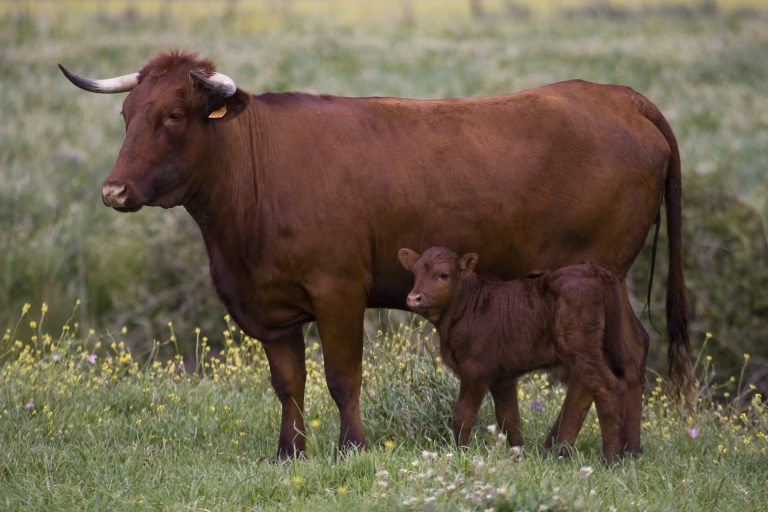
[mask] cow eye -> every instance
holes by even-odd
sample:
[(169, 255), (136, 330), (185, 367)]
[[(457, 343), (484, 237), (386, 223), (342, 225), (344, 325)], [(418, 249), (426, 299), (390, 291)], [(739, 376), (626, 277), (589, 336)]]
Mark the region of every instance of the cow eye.
[(180, 121), (184, 119), (184, 114), (182, 111), (178, 110), (173, 110), (168, 114), (166, 118), (166, 122), (170, 122), (175, 123)]
[(447, 273), (441, 273), (439, 276), (440, 279), (443, 280), (449, 280), (447, 279), (451, 276)]

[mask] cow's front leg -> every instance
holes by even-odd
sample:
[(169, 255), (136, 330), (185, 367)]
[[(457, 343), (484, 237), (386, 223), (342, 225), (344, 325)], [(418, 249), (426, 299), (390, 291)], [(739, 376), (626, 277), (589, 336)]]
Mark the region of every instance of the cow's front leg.
[(327, 385), (332, 398), (338, 407), (340, 416), (340, 427), (339, 446), (344, 449), (365, 447), (365, 439), (360, 416), (360, 395), (362, 380), (363, 329), (366, 298), (361, 294), (339, 292), (331, 295), (326, 295), (314, 302), (316, 321), (321, 340)]
[(272, 385), (282, 407), (282, 415), (277, 457), (282, 460), (294, 457), (303, 453), (305, 449), (305, 429), (303, 411), (306, 374), (303, 333), (298, 330), (277, 339), (262, 344), (264, 348), (270, 367)]

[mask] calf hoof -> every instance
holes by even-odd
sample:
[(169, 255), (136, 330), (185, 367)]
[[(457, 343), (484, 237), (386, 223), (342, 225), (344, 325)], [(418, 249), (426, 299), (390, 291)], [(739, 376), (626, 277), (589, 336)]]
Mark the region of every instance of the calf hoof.
[(284, 454), (279, 454), (272, 456), (264, 456), (257, 459), (261, 462), (268, 464), (273, 464), (273, 465), (285, 463), (297, 459), (302, 459), (307, 458), (303, 451), (292, 455)]
[(305, 453), (304, 449), (281, 449), (279, 448), (276, 455), (273, 457), (267, 458), (268, 461), (273, 463), (286, 461), (305, 457)]
[(575, 450), (573, 446), (567, 443), (556, 443), (553, 441), (547, 446), (545, 442), (545, 449), (551, 454), (559, 458), (570, 458)]
[(548, 451), (552, 449), (555, 446), (556, 442), (556, 434), (557, 434), (554, 429), (547, 435), (547, 436), (544, 443), (544, 449)]
[(617, 463), (621, 460), (623, 453), (618, 450), (603, 450), (603, 460), (604, 464), (609, 465), (613, 465)]
[(353, 456), (367, 451), (366, 445), (364, 443), (362, 444), (348, 442), (340, 446), (338, 450), (335, 450), (336, 454), (336, 458), (343, 458), (349, 456)]
[(623, 451), (623, 455), (625, 456), (634, 457), (639, 457), (644, 454), (643, 453), (643, 449), (639, 446), (626, 446)]

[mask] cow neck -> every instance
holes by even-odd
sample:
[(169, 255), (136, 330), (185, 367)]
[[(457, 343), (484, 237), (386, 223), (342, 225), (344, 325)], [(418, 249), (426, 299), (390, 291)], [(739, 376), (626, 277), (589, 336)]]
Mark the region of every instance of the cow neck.
[(484, 281), (473, 273), (461, 280), (455, 297), (446, 308), (441, 315), (436, 325), (438, 333), (442, 343), (447, 343), (451, 336), (451, 332), (453, 328), (464, 316), (468, 310), (472, 311), (475, 307), (482, 289)]
[(200, 174), (207, 178), (199, 184), (197, 193), (185, 206), (200, 228), (207, 245), (216, 244), (218, 252), (231, 255), (240, 254), (243, 248), (259, 238), (259, 228), (262, 220), (259, 214), (258, 180), (259, 166), (266, 163), (259, 148), (264, 146), (258, 140), (262, 132), (259, 128), (259, 116), (254, 102), (235, 119), (212, 128), (212, 134), (217, 140), (211, 145), (213, 149)]

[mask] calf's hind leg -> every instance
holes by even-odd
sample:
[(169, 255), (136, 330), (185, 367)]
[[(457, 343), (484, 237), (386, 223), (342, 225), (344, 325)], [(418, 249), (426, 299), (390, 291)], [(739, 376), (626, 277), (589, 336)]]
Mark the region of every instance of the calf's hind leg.
[(497, 381), (491, 385), (490, 390), (493, 399), (496, 419), (500, 429), (507, 436), (507, 440), (510, 446), (522, 446), (524, 443), (520, 427), (520, 419), (517, 392), (517, 378), (508, 378)]
[(622, 435), (625, 453), (636, 455), (642, 454), (641, 441), (641, 432), (643, 397), (643, 390), (645, 382), (645, 369), (649, 340), (647, 333), (628, 302), (623, 306), (629, 311), (623, 317), (628, 325), (624, 325), (624, 338), (627, 342), (628, 354), (625, 370), (625, 378), (627, 385), (627, 390), (625, 402), (625, 414)]
[[(555, 304), (555, 344), (558, 355), (567, 368), (570, 376), (569, 393), (578, 392), (569, 404), (567, 394), (558, 434), (575, 435), (583, 421), (583, 416), (569, 417), (570, 412), (583, 414), (589, 408), (580, 388), (585, 389), (595, 402), (603, 441), (603, 456), (608, 463), (616, 461), (621, 454), (623, 446), (622, 437), (624, 417), (623, 400), (626, 390), (626, 383), (615, 376), (604, 354), (604, 340), (607, 322), (602, 291), (599, 286), (589, 286), (580, 283), (581, 287), (571, 290), (565, 289)], [(563, 424), (573, 430), (563, 432)], [(612, 339), (608, 343), (621, 341)]]
[(556, 447), (558, 455), (566, 457), (570, 455), (570, 449), (574, 444), (577, 436), (585, 420), (593, 400), (591, 395), (578, 379), (572, 379), (568, 384), (566, 394), (562, 408), (545, 441), (544, 446), (548, 451)]

